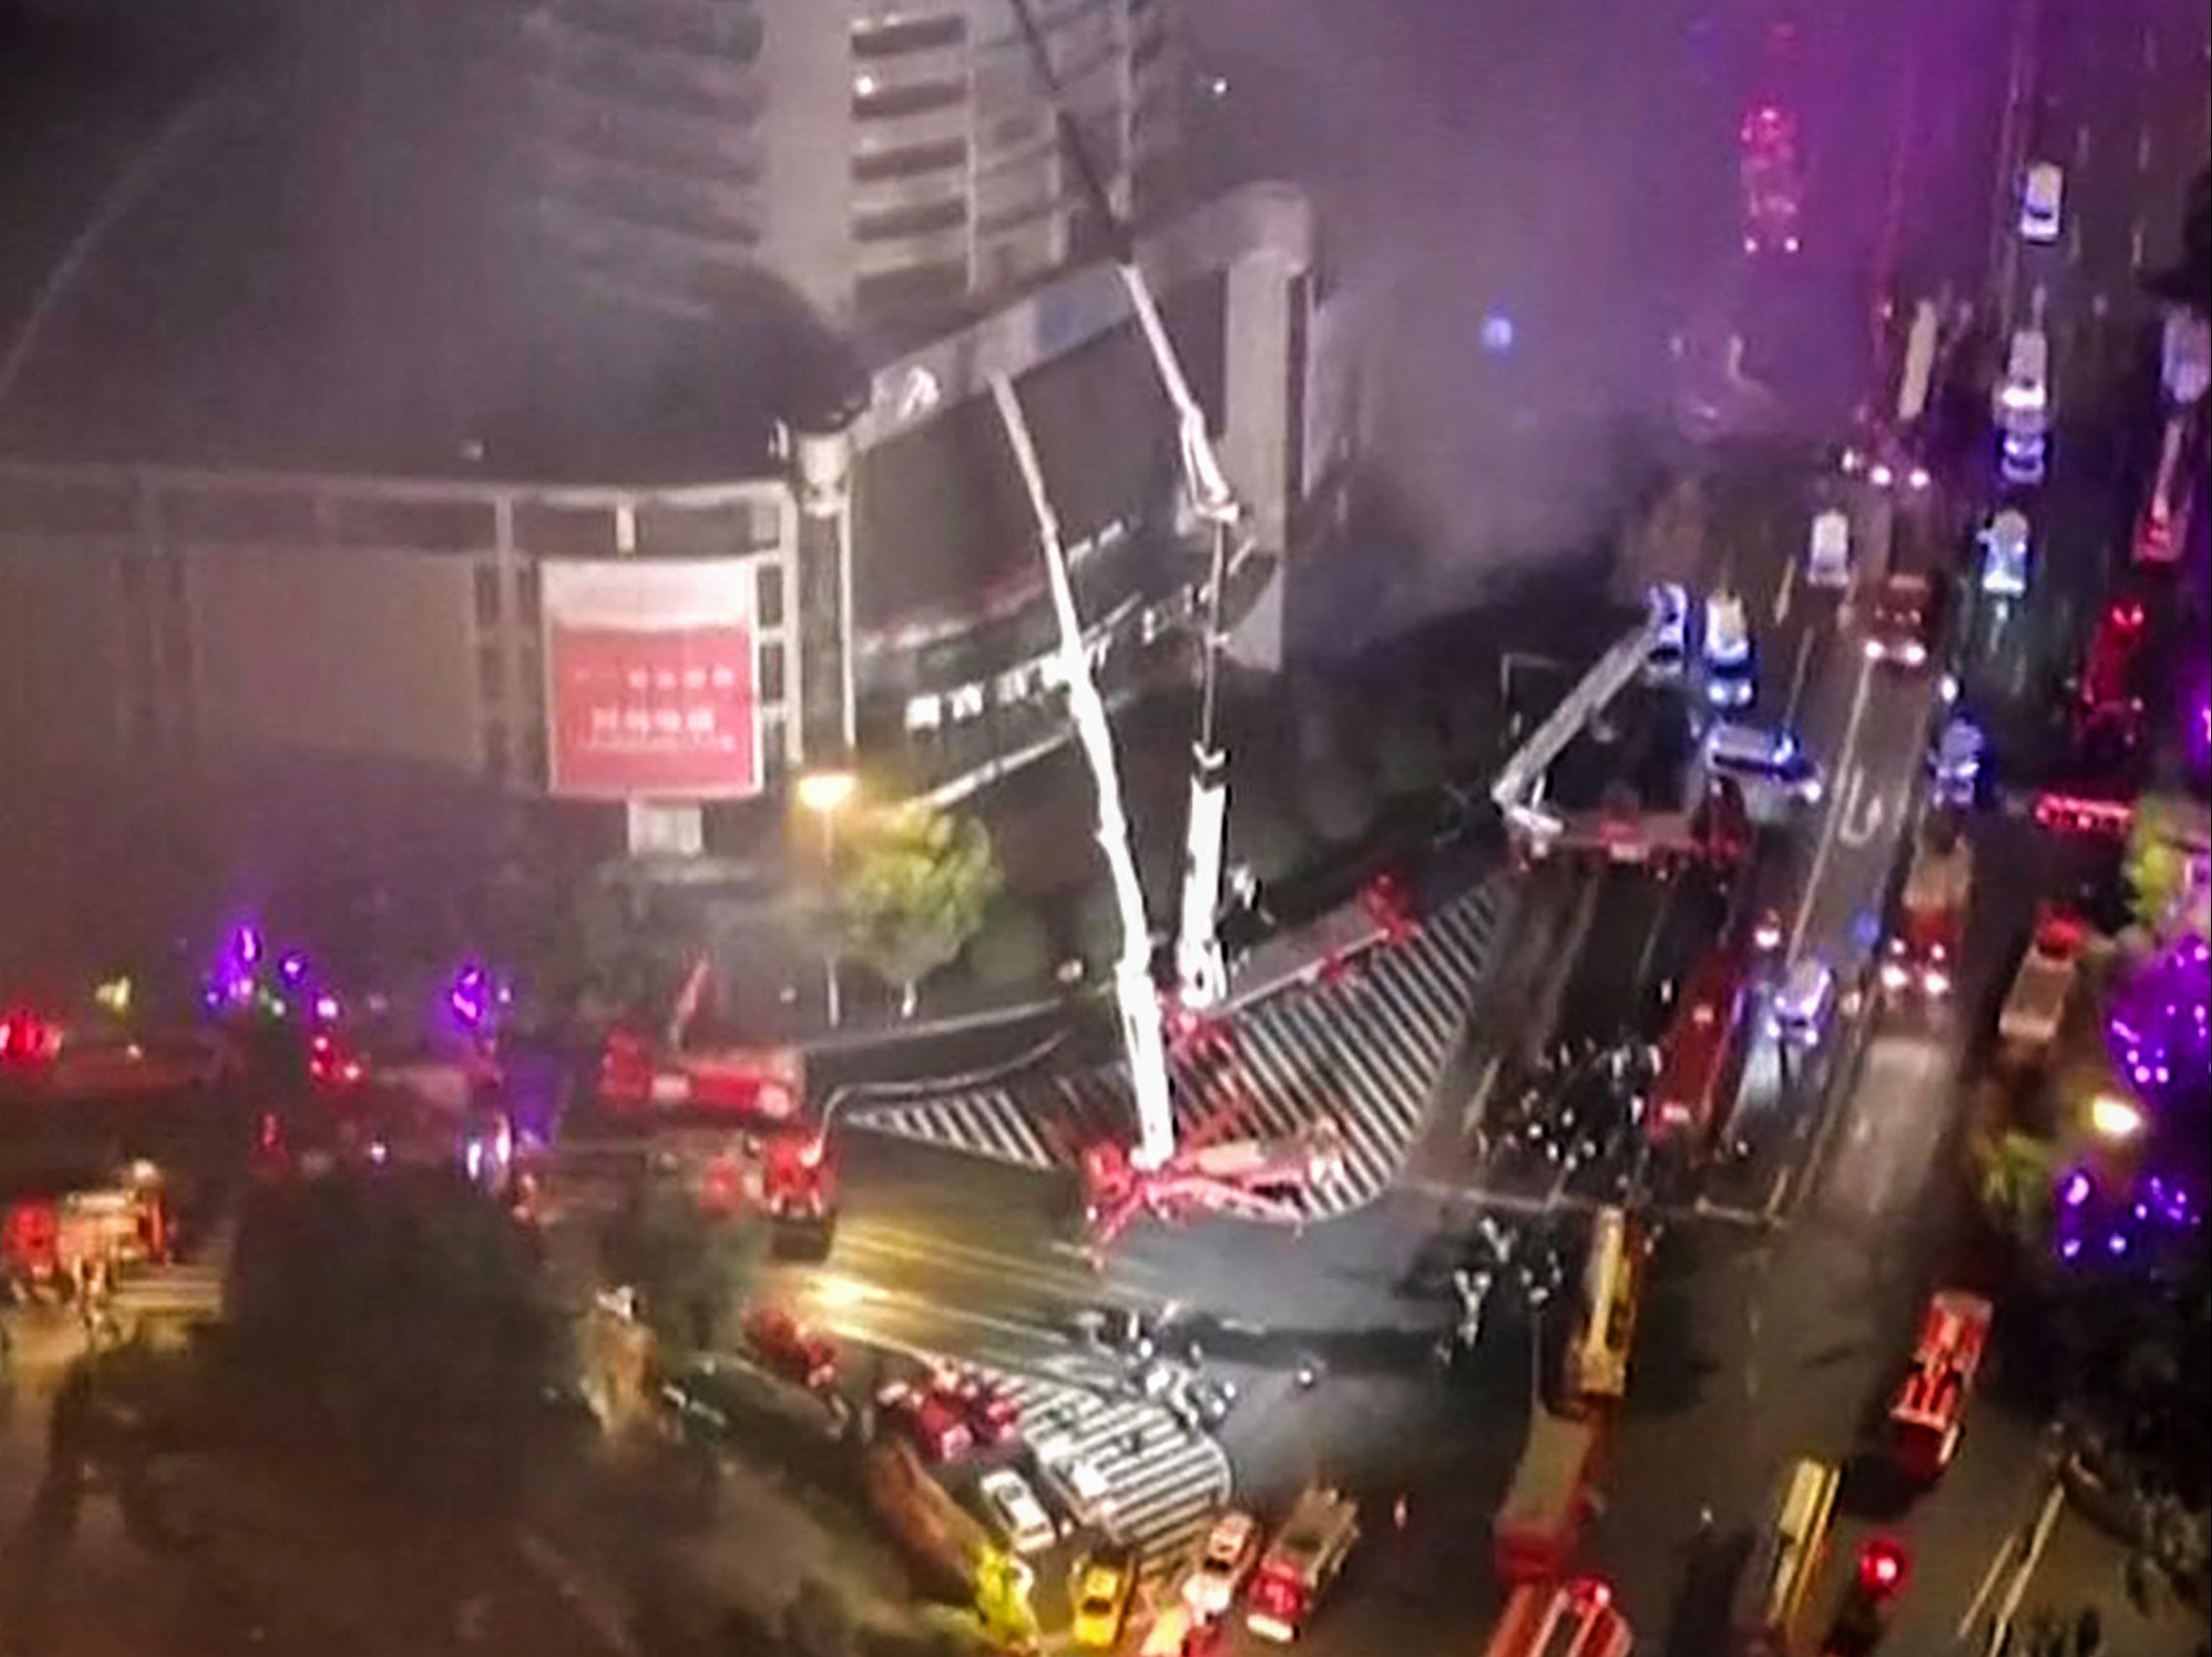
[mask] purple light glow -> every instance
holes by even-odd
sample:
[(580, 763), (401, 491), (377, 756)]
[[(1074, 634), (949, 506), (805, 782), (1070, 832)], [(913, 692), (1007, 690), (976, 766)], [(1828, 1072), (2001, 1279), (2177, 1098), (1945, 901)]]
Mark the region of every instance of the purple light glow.
[(250, 924), (242, 924), (233, 935), (230, 949), (232, 957), (240, 963), (251, 966), (258, 962), (263, 948), (261, 937), (257, 930)]
[(287, 985), (299, 985), (304, 978), (307, 971), (307, 963), (305, 957), (298, 951), (292, 951), (285, 954), (278, 963), (279, 976)]
[(2093, 1181), (2086, 1173), (2076, 1169), (2067, 1178), (2061, 1188), (2060, 1199), (2063, 1206), (2069, 1209), (2078, 1209), (2087, 1203), (2094, 1190)]

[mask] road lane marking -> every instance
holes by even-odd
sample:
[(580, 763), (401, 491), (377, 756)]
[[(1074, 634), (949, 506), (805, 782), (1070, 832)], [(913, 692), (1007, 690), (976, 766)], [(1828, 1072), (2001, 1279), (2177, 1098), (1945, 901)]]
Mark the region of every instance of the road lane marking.
[(1854, 809), (1849, 813), (1840, 833), (1843, 844), (1856, 850), (1870, 845), (1886, 817), (1886, 805), (1879, 792), (1866, 790), (1867, 774), (1864, 767), (1857, 767), (1852, 774), (1852, 797), (1855, 803), (1865, 796), (1865, 810), (1863, 814)]
[[(1815, 855), (1789, 940), (1787, 958), (1795, 959), (1803, 942), (1827, 864), (1832, 855), (1843, 804), (1843, 790), (1839, 790), (1831, 797)], [(1858, 740), (1868, 703), (1874, 664), (1863, 657), (1837, 763), (1839, 776), (1847, 765), (1854, 765)]]
[(2004, 1647), (2010, 1633), (2012, 1621), (2035, 1575), (2057, 1520), (2064, 1500), (2063, 1480), (2054, 1480), (2039, 1517), (2024, 1557), (2009, 1585), (2004, 1604), (1995, 1621), (1987, 1650), (1993, 1653)]
[(1994, 1594), (2006, 1565), (2012, 1561), (2019, 1548), (2021, 1536), (2015, 1532), (2006, 1536), (1993, 1552), (1988, 1566), (1977, 1589), (1955, 1631), (1955, 1643), (1963, 1643), (1968, 1637), (1986, 1606)]
[(2147, 123), (2139, 133), (2137, 152), (2137, 169), (2139, 173), (2146, 173), (2150, 167), (2152, 152), (2152, 133)]
[(1783, 623), (1789, 614), (1797, 583), (1799, 566), (1796, 558), (1791, 558), (1786, 565), (1783, 578), (1778, 588), (1772, 614), (1773, 623), (1778, 626)]
[(1808, 683), (1808, 676), (1817, 635), (1815, 629), (1807, 628), (1801, 633), (1784, 720), (1785, 726), (1794, 728), (1803, 695)]
[(2087, 121), (2078, 124), (2075, 131), (2074, 154), (2074, 162), (2077, 167), (2086, 165), (2090, 154), (2092, 139), (2092, 129)]
[[(819, 1320), (824, 1326), (847, 1336), (889, 1346), (883, 1335), (864, 1333), (870, 1313), (880, 1312), (966, 1325), (1062, 1350), (1075, 1347), (1074, 1337), (1046, 1325), (996, 1316), (937, 1299), (872, 1285), (851, 1284), (831, 1288), (825, 1302), (823, 1282), (806, 1283), (804, 1293), (833, 1309)], [(862, 1291), (854, 1300), (845, 1298), (851, 1288)]]
[(2146, 250), (2146, 234), (2143, 222), (2139, 218), (2134, 222), (2131, 232), (2131, 270), (2140, 271), (2143, 268)]
[(1778, 1217), (1790, 1191), (1795, 1171), (1793, 1167), (1785, 1166), (1776, 1176), (1763, 1210), (1763, 1218), (1770, 1222)]

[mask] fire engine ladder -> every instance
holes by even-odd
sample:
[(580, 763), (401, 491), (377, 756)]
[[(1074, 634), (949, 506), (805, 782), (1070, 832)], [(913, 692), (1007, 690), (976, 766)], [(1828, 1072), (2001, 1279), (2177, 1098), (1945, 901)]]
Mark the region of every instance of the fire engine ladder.
[(1199, 1009), (1219, 1003), (1227, 992), (1227, 975), (1217, 932), (1223, 872), (1227, 804), (1227, 759), (1217, 734), (1220, 659), (1226, 643), (1221, 621), (1225, 581), (1239, 554), (1234, 538), (1242, 512), (1213, 445), (1204, 409), (1195, 396), (1137, 258), (1134, 242), (1065, 102), (1060, 76), (1029, 0), (1010, 0), (1036, 73), (1051, 109), (1061, 149), (1075, 167), (1082, 188), (1115, 243), (1114, 262), (1175, 417), (1182, 474), (1194, 516), (1212, 529), (1211, 569), (1200, 608), (1201, 647), (1198, 725), (1194, 740), (1175, 959), (1179, 997), (1184, 1004)]
[(994, 375), (990, 387), (1032, 505), (1059, 629), (1059, 655), (1075, 728), (1097, 791), (1095, 835), (1108, 864), (1121, 929), (1120, 949), (1113, 971), (1114, 990), (1137, 1117), (1138, 1142), (1131, 1159), (1142, 1170), (1164, 1166), (1175, 1151), (1172, 1096), (1159, 996), (1150, 972), (1150, 933), (1124, 805), (1110, 721), (1091, 670), (1057, 520), (1047, 495), (1034, 441), (1015, 390), (1003, 375)]
[(1556, 837), (1565, 825), (1538, 804), (1543, 777), (1570, 744), (1640, 672), (1659, 637), (1660, 619), (1655, 613), (1638, 623), (1614, 643), (1500, 768), (1490, 796), (1514, 830)]

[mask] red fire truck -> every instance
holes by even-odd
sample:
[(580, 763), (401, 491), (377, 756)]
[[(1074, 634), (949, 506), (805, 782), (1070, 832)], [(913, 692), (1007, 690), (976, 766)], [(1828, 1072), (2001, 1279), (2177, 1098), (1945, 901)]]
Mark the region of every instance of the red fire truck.
[(0, 1199), (0, 1279), (22, 1299), (61, 1298), (75, 1293), (90, 1274), (111, 1278), (121, 1266), (163, 1262), (169, 1257), (170, 1222), (164, 1182), (159, 1170), (141, 1162), (115, 1176), (58, 1181)]
[(1971, 887), (1973, 864), (1972, 844), (1963, 834), (1930, 834), (1918, 848), (1901, 898), (1898, 925), (1885, 944), (1880, 977), (1883, 990), (1894, 998), (1920, 996), (1931, 1002), (1947, 999), (1954, 986)]
[(670, 1049), (630, 1029), (610, 1033), (602, 1052), (597, 1092), (599, 1103), (612, 1113), (711, 1114), (723, 1117), (780, 1123), (796, 1119), (805, 1098), (805, 1059), (798, 1050), (779, 1047), (738, 1048), (699, 1051)]
[(1569, 1566), (1590, 1507), (1599, 1443), (1599, 1423), (1594, 1419), (1556, 1415), (1539, 1404), (1512, 1483), (1494, 1522), (1494, 1550), (1498, 1577), (1509, 1586), (1557, 1580)]
[(1629, 1657), (1635, 1643), (1632, 1629), (1614, 1604), (1610, 1588), (1601, 1581), (1584, 1579), (1568, 1583), (1532, 1584), (1516, 1589), (1487, 1651), (1487, 1657)]
[(1912, 1359), (1889, 1411), (1891, 1449), (1898, 1465), (1908, 1476), (1923, 1483), (1932, 1482), (1950, 1463), (1962, 1430), (1963, 1408), (1975, 1383), (1988, 1342), (1994, 1313), (1989, 1300), (1954, 1289), (1934, 1293), (1924, 1312)]
[(1291, 1643), (1300, 1637), (1360, 1537), (1357, 1505), (1352, 1498), (1330, 1488), (1314, 1484), (1302, 1493), (1290, 1514), (1264, 1554), (1253, 1578), (1245, 1625), (1252, 1634), (1276, 1643)]
[(1655, 1148), (1678, 1148), (1699, 1157), (1707, 1151), (1732, 1108), (1745, 1058), (1743, 1032), (1747, 972), (1741, 949), (1724, 942), (1699, 959), (1683, 985), (1678, 1011), (1665, 1038), (1659, 1073), (1653, 1084), (1644, 1119), (1645, 1134)]

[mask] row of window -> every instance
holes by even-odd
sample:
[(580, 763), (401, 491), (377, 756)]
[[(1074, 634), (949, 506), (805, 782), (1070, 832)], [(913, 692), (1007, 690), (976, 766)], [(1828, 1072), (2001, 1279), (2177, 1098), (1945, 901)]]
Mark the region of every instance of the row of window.
[(956, 13), (933, 17), (898, 18), (875, 22), (855, 22), (851, 32), (851, 48), (854, 57), (862, 59), (889, 58), (914, 52), (945, 49), (961, 45), (966, 40), (966, 20)]
[[(1043, 654), (979, 681), (943, 691), (916, 695), (906, 700), (902, 724), (909, 735), (927, 734), (983, 717), (989, 711), (1029, 706), (1065, 688), (1066, 676), (1057, 645)], [(1094, 627), (1085, 642), (1092, 675), (1101, 674), (1117, 650), (1131, 644), (1144, 649), (1189, 619), (1189, 594), (1181, 594), (1142, 607), (1133, 598)]]

